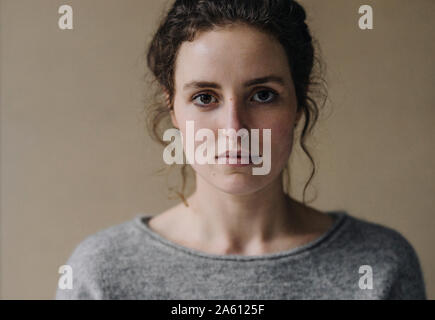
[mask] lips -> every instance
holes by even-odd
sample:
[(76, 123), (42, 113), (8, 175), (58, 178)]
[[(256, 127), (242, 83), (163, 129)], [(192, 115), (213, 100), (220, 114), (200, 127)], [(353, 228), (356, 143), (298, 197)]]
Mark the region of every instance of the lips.
[(230, 151), (227, 151), (215, 157), (218, 158), (248, 158), (250, 157), (250, 153), (238, 151), (235, 156), (230, 155)]

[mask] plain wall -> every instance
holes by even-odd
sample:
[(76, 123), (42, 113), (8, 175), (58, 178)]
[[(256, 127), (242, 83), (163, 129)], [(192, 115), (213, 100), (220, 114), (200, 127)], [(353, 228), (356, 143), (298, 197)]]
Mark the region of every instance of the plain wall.
[[(158, 213), (176, 204), (179, 200), (169, 200), (166, 179), (152, 173), (163, 166), (161, 147), (151, 140), (146, 131), (142, 111), (148, 88), (144, 84), (145, 65), (143, 53), (167, 2), (154, 0), (79, 0), (69, 1), (47, 0), (1, 0), (0, 100), (1, 109), (1, 298), (6, 299), (52, 299), (56, 290), (59, 266), (65, 263), (75, 246), (87, 236), (109, 226), (123, 222), (141, 213)], [(349, 214), (391, 227), (399, 231), (412, 243), (420, 258), (430, 300), (435, 298), (435, 258), (433, 249), (435, 224), (435, 173), (434, 80), (435, 32), (433, 16), (435, 4), (434, 0), (388, 0), (378, 1), (334, 0), (323, 1), (305, 0), (309, 24), (315, 38), (319, 40), (327, 70), (329, 101), (310, 145), (317, 164), (317, 171), (313, 184), (318, 196), (310, 205), (322, 210), (345, 209)], [(308, 178), (307, 159), (295, 148), (295, 161), (292, 166), (295, 198), (301, 199), (303, 185)], [(58, 7), (68, 3), (74, 8), (74, 30), (58, 29)], [(374, 30), (358, 29), (358, 8), (365, 3), (374, 8)], [(168, 180), (178, 182), (176, 173)]]

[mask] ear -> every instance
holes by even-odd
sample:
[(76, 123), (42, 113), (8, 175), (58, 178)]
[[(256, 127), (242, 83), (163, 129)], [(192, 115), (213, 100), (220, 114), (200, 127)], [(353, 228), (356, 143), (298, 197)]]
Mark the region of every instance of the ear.
[(172, 123), (174, 127), (179, 128), (178, 125), (178, 123), (176, 119), (174, 110), (173, 105), (171, 105), (170, 99), (170, 95), (168, 90), (165, 88), (163, 88), (164, 95), (165, 97), (165, 101), (167, 106), (170, 110), (170, 114)]

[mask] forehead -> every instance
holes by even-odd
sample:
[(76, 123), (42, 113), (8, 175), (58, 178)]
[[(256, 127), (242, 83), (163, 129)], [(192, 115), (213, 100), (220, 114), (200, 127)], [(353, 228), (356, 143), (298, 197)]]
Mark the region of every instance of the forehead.
[(175, 77), (176, 83), (180, 85), (185, 82), (193, 80), (220, 80), (225, 81), (239, 79), (243, 81), (247, 79), (273, 73), (281, 76), (285, 79), (290, 78), (290, 71), (288, 65), (287, 58), (284, 49), (281, 45), (275, 38), (268, 34), (251, 27), (243, 25), (238, 25), (234, 26), (229, 26), (200, 33), (196, 36), (195, 40), (191, 42), (186, 41), (181, 46), (176, 60)]

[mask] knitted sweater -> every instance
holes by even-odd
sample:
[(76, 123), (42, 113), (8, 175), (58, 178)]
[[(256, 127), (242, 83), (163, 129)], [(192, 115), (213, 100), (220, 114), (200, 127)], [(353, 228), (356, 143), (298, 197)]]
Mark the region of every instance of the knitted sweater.
[(183, 246), (167, 239), (153, 231), (147, 224), (152, 214), (139, 214), (132, 219), (90, 235), (79, 243), (66, 263), (72, 268), (73, 289), (57, 289), (55, 299), (345, 299), (427, 299), (423, 274), (417, 254), (406, 238), (394, 229), (355, 217), (344, 211), (328, 211), (334, 219), (333, 226), (321, 236), (312, 242), (290, 250), (253, 256), (211, 254)]

